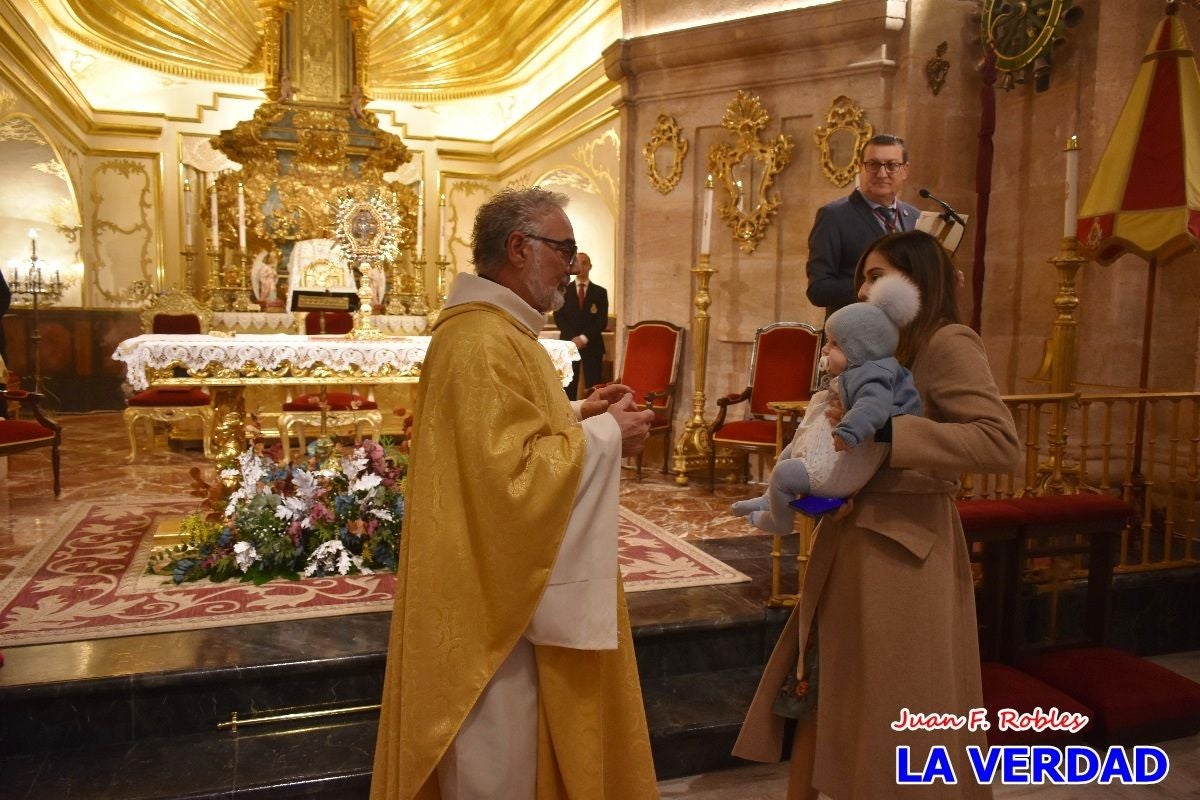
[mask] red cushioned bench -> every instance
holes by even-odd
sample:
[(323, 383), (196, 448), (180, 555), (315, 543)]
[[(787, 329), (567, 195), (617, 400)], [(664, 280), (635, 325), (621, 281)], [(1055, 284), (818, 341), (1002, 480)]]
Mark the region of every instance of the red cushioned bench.
[[(1200, 733), (1200, 684), (1133, 655), (1105, 646), (1110, 613), (1114, 555), (1119, 534), (1134, 511), (1129, 504), (1107, 495), (1079, 494), (1001, 500), (965, 501), (958, 504), (968, 542), (984, 543), (982, 601), (997, 604), (982, 611), (981, 650), (988, 658), (998, 653), (1003, 664), (990, 661), (982, 665), (985, 703), (993, 716), (1000, 707), (1028, 711), (1038, 707), (1086, 713), (1091, 721), (1081, 735), (1099, 745), (1138, 744)], [(1073, 554), (1087, 555), (1087, 595), (1083, 645), (1051, 648), (1020, 656), (1019, 626), (1024, 613), (1020, 599), (1020, 566), (1026, 559)], [(1048, 738), (1029, 732), (991, 732), (988, 741), (993, 744), (1045, 744)], [(1000, 633), (986, 628), (986, 619), (1000, 617)], [(989, 595), (989, 581), (1003, 585)], [(1001, 554), (987, 554), (988, 547), (1006, 550)]]

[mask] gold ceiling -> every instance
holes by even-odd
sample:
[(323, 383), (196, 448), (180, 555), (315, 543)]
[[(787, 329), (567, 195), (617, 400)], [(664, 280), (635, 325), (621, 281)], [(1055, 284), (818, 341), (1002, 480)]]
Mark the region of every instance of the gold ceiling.
[[(467, 97), (505, 90), (519, 83), (521, 70), (549, 46), (569, 46), (569, 42), (555, 43), (556, 35), (597, 5), (596, 0), (369, 0), (370, 90), (375, 98), (415, 101)], [(94, 50), (157, 70), (191, 78), (261, 85), (260, 5), (273, 6), (283, 0), (31, 0), (49, 22), (68, 35)]]

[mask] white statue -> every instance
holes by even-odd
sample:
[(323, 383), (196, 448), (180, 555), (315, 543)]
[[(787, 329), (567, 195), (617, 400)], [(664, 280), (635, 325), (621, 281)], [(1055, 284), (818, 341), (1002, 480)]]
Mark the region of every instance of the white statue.
[(275, 254), (264, 249), (256, 255), (251, 272), (252, 282), (255, 298), (259, 303), (273, 302), (277, 300), (277, 282), (276, 259)]
[(376, 314), (382, 313), (386, 290), (387, 281), (385, 271), (381, 265), (376, 264), (369, 268), (367, 275), (371, 283), (372, 295), (372, 303)]

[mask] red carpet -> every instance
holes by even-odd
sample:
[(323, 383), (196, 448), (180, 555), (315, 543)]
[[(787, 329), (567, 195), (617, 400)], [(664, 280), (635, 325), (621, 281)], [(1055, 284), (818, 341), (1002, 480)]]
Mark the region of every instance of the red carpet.
[[(198, 582), (175, 586), (162, 576), (144, 575), (147, 558), (154, 544), (153, 532), (163, 518), (179, 517), (195, 509), (195, 502), (166, 499), (134, 509), (117, 505), (83, 505), (59, 527), (60, 532), (32, 550), (0, 586), (0, 646), (69, 641), (384, 610), (392, 608), (393, 574), (273, 581), (261, 586), (232, 581), (218, 584)], [(619, 557), (626, 588), (629, 592), (749, 581), (748, 577), (622, 508)]]

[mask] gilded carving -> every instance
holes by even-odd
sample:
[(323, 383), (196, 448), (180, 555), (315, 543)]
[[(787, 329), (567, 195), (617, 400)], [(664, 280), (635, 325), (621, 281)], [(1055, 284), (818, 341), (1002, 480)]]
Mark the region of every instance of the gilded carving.
[[(642, 150), (643, 156), (647, 163), (650, 182), (653, 187), (663, 195), (669, 194), (678, 183), (682, 175), (684, 160), (689, 148), (689, 143), (681, 137), (681, 128), (672, 116), (660, 113), (649, 140)], [(663, 149), (671, 162), (662, 161), (665, 169), (660, 169), (658, 152)]]
[(860, 168), (860, 156), (862, 149), (873, 134), (873, 126), (864, 120), (865, 112), (850, 97), (838, 96), (826, 113), (826, 123), (815, 128), (814, 139), (818, 147), (818, 158), (822, 171), (830, 182), (839, 187), (845, 187), (853, 181)]
[(759, 135), (771, 118), (757, 96), (750, 96), (739, 90), (727, 108), (721, 125), (736, 137), (733, 142), (717, 142), (708, 150), (708, 170), (724, 187), (718, 212), (731, 229), (743, 253), (753, 253), (782, 201), (778, 193), (771, 191), (774, 178), (789, 163), (794, 143), (790, 136), (781, 133), (774, 141), (763, 141)]
[(929, 88), (935, 96), (940, 92), (944, 84), (950, 68), (950, 62), (944, 58), (948, 48), (948, 43), (944, 41), (937, 46), (935, 55), (926, 62), (925, 71)]
[[(154, 182), (150, 174), (149, 163), (128, 159), (114, 159), (101, 162), (91, 174), (91, 223), (89, 227), (91, 251), (95, 254), (96, 269), (91, 272), (91, 287), (110, 303), (121, 305), (137, 302), (140, 283), (156, 285), (157, 277), (154, 263), (153, 190)], [(113, 195), (121, 199), (106, 199), (103, 190), (106, 176), (111, 174), (121, 178), (123, 183)], [(121, 288), (105, 288), (99, 278), (106, 273), (115, 283), (132, 274), (135, 279)], [(131, 241), (136, 250), (136, 257), (130, 258), (126, 246)], [(101, 210), (111, 211), (115, 217), (101, 217)], [(132, 209), (128, 204), (131, 199), (133, 203)], [(115, 274), (119, 267), (122, 274)]]
[(610, 210), (616, 211), (618, 194), (614, 172), (619, 167), (620, 151), (620, 139), (618, 134), (613, 128), (608, 128), (599, 136), (580, 146), (576, 152), (576, 159), (584, 168), (594, 182), (596, 188)]

